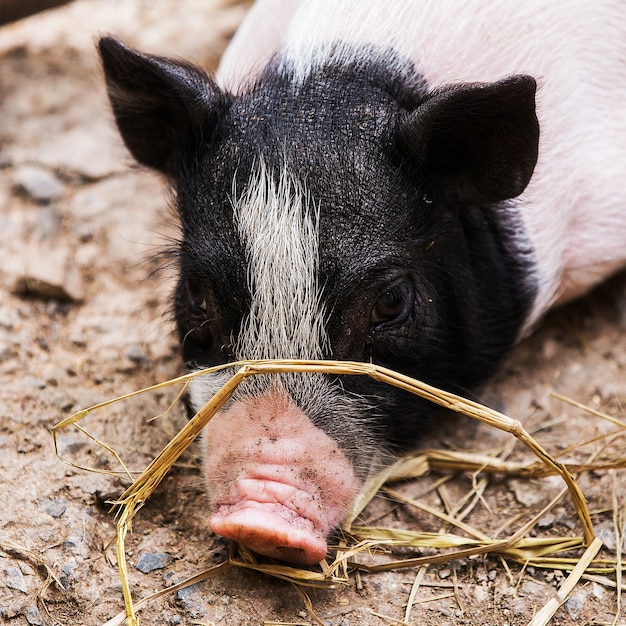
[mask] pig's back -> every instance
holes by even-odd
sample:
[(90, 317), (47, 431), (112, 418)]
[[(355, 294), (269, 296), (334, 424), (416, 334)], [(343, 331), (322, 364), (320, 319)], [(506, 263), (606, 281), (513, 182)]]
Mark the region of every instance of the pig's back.
[[(437, 0), (397, 0), (390, 2), (371, 0), (296, 2), (292, 0), (260, 0), (226, 57), (218, 74), (227, 87), (238, 90), (276, 50), (283, 65), (302, 78), (314, 62), (341, 62), (332, 43), (343, 42), (347, 62), (353, 60), (355, 49), (365, 50), (364, 46), (389, 47), (411, 60), (431, 90), (453, 82), (490, 82), (512, 74), (528, 73), (538, 80), (537, 111), (541, 127), (539, 160), (531, 184), (518, 200), (527, 234), (534, 248), (538, 294), (528, 325), (537, 320), (552, 303), (579, 295), (626, 262), (626, 105), (626, 4), (621, 0), (525, 0)], [(279, 14), (285, 23), (276, 22)]]

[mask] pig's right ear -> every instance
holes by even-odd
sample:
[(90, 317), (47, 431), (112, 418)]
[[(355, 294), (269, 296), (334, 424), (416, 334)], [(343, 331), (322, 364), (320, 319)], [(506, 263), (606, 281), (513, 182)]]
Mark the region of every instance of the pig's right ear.
[(538, 154), (539, 126), (535, 111), (536, 82), (531, 76), (519, 75), (488, 84), (460, 84), (434, 94), (410, 114), (400, 130), (400, 138), (405, 150), (410, 153), (419, 170), (426, 195), (436, 195), (460, 204), (485, 204), (513, 198), (522, 193), (529, 182), (535, 167)]
[(103, 37), (98, 43), (109, 97), (119, 130), (126, 145), (136, 160), (169, 176), (175, 176), (179, 162), (210, 129), (215, 117), (215, 113), (222, 96), (218, 87), (204, 72), (186, 63), (141, 53), (126, 46), (113, 37)]

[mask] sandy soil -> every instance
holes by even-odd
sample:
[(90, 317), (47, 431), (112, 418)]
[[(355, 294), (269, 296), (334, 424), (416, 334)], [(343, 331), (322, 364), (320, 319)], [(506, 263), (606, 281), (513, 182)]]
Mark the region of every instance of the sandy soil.
[[(122, 610), (121, 588), (113, 557), (103, 551), (113, 535), (114, 521), (105, 502), (121, 492), (124, 481), (63, 465), (55, 456), (50, 427), (73, 411), (174, 376), (182, 371), (168, 312), (168, 296), (173, 284), (159, 252), (175, 234), (166, 191), (157, 177), (133, 167), (111, 123), (93, 43), (96, 34), (111, 32), (146, 50), (185, 57), (211, 69), (244, 12), (240, 4), (223, 0), (77, 0), (71, 5), (0, 29), (0, 485), (0, 622), (14, 626), (49, 624), (103, 624)], [(571, 460), (622, 457), (623, 443), (618, 427), (553, 398), (554, 391), (624, 420), (626, 397), (626, 275), (621, 275), (580, 302), (553, 314), (531, 338), (519, 346), (497, 379), (483, 393), (480, 399), (520, 420), (550, 452)], [(491, 556), (429, 567), (408, 621), (427, 626), (525, 624), (556, 592), (564, 577), (562, 571), (519, 566)], [(136, 599), (225, 559), (229, 546), (207, 530), (201, 478), (193, 452), (170, 475), (135, 520), (128, 550), (131, 582)], [(314, 623), (301, 598), (291, 584), (247, 571), (236, 570), (163, 598), (140, 613), (143, 624), (215, 624)], [(353, 582), (337, 589), (309, 591), (314, 609), (325, 625), (339, 626), (393, 624), (402, 619), (416, 570), (363, 575), (360, 588)], [(184, 420), (180, 408), (152, 423), (146, 419), (165, 410), (175, 393), (167, 390), (90, 417), (89, 428), (124, 454), (132, 469), (142, 469)], [(505, 526), (502, 537), (538, 510), (560, 487), (554, 479), (532, 480), (494, 478), (467, 522), (488, 533)], [(588, 499), (595, 528), (606, 544), (601, 556), (614, 559), (622, 538), (615, 538), (613, 510), (623, 524), (626, 482), (623, 472), (597, 470), (582, 474), (578, 480)], [(584, 580), (551, 621), (558, 625), (623, 623), (626, 616), (611, 585)], [(424, 446), (492, 451), (506, 447), (511, 437), (465, 419), (451, 419), (430, 435)], [(385, 514), (377, 523), (437, 531), (440, 523), (379, 498), (366, 513), (367, 520)], [(108, 463), (104, 451), (77, 433), (64, 434), (59, 447), (71, 459), (104, 469)], [(567, 497), (541, 521), (534, 534), (576, 535), (581, 532)], [(462, 475), (425, 499), (435, 506), (453, 502), (471, 487), (470, 477)], [(398, 487), (407, 495), (418, 495), (435, 475)], [(519, 444), (511, 451), (511, 460), (534, 460)], [(47, 586), (44, 563), (64, 586)], [(573, 452), (569, 447), (615, 431)]]

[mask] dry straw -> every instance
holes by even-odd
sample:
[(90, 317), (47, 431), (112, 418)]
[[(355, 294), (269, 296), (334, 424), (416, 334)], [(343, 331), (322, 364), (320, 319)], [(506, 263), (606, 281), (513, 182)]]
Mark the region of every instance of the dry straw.
[[(520, 422), (484, 406), (377, 365), (357, 362), (264, 360), (239, 362), (201, 370), (79, 411), (56, 425), (53, 432), (57, 454), (64, 462), (70, 462), (59, 456), (56, 436), (58, 431), (72, 425), (85, 432), (77, 423), (94, 411), (136, 395), (157, 390), (170, 385), (183, 384), (179, 399), (191, 378), (231, 368), (235, 373), (214, 396), (173, 438), (114, 504), (117, 518), (116, 543), (118, 565), (126, 610), (104, 626), (126, 623), (131, 626), (139, 624), (136, 612), (161, 595), (217, 575), (232, 567), (252, 569), (304, 586), (330, 587), (347, 582), (349, 573), (363, 571), (373, 572), (410, 567), (422, 568), (426, 565), (491, 553), (525, 564), (571, 571), (557, 595), (532, 619), (531, 626), (542, 626), (548, 622), (584, 573), (605, 574), (615, 571), (616, 564), (608, 561), (594, 561), (602, 543), (595, 539), (589, 512), (583, 495), (568, 468), (554, 458), (525, 430)], [(190, 579), (135, 603), (132, 598), (127, 572), (125, 540), (135, 514), (143, 506), (174, 464), (220, 408), (226, 403), (240, 383), (248, 377), (275, 373), (320, 373), (338, 375), (362, 375), (398, 387), (444, 407), (463, 414), (513, 435), (536, 455), (538, 463), (522, 466), (489, 456), (455, 452), (429, 451), (401, 460), (370, 480), (363, 490), (343, 526), (343, 538), (332, 563), (322, 562), (319, 570), (305, 570), (273, 563), (258, 562), (253, 554), (242, 546), (234, 546), (229, 559)], [(565, 483), (564, 488), (548, 506), (506, 539), (491, 539), (464, 523), (461, 515), (445, 515), (415, 500), (408, 500), (384, 486), (395, 480), (419, 476), (432, 469), (530, 476), (559, 475)], [(440, 517), (447, 528), (453, 527), (462, 531), (466, 537), (451, 532), (427, 533), (354, 524), (362, 510), (381, 488), (387, 496)], [(568, 491), (582, 528), (582, 537), (526, 537), (540, 518), (564, 496)], [(371, 555), (388, 555), (397, 547), (408, 548), (435, 548), (439, 553), (398, 560), (372, 561)], [(479, 498), (487, 482), (475, 487), (474, 500), (466, 505), (464, 516)], [(130, 476), (118, 455), (109, 447), (86, 433), (96, 443), (105, 447), (124, 468), (124, 474)], [(559, 557), (560, 553), (586, 548), (581, 558)], [(306, 594), (302, 593), (309, 613), (316, 622), (323, 623), (315, 614)], [(575, 471), (589, 468), (579, 465)], [(409, 602), (405, 623), (410, 613)]]

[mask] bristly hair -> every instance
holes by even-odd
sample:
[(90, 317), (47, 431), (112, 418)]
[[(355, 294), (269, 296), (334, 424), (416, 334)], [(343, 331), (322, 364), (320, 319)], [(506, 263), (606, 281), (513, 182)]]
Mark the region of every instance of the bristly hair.
[[(237, 230), (246, 255), (248, 289), (251, 295), (250, 308), (243, 320), (233, 348), (233, 359), (287, 358), (292, 359), (320, 359), (329, 353), (329, 342), (324, 325), (326, 314), (320, 295), (318, 264), (319, 211), (304, 185), (290, 174), (285, 163), (274, 176), (260, 156), (253, 166), (250, 178), (243, 192), (239, 193), (234, 179), (231, 199)], [(287, 392), (298, 405), (311, 404), (311, 398), (320, 397), (320, 377), (300, 376), (276, 376), (251, 379), (243, 386), (246, 394), (259, 394), (270, 385), (288, 388)]]

